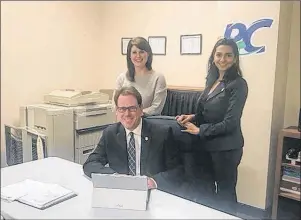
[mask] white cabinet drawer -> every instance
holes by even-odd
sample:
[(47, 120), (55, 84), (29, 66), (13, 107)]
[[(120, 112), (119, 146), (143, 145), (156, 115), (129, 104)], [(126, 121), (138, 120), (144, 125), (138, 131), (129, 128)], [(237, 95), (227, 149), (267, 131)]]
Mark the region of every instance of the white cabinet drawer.
[(107, 110), (100, 110), (96, 112), (89, 112), (79, 113), (75, 115), (75, 129), (77, 130), (95, 127), (104, 125), (111, 124), (115, 123), (116, 119), (114, 112), (113, 113), (111, 109)]
[(86, 147), (78, 149), (75, 150), (75, 163), (77, 163), (83, 165), (86, 161), (89, 156), (93, 151), (96, 146), (89, 146), (87, 147)]

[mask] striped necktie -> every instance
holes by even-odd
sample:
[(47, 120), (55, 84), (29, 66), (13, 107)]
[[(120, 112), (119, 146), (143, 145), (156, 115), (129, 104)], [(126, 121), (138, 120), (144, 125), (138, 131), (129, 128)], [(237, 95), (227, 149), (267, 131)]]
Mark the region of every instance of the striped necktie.
[(130, 132), (130, 138), (129, 145), (127, 149), (128, 153), (128, 163), (129, 171), (129, 175), (131, 175), (135, 176), (136, 174), (136, 154), (135, 141), (133, 132)]

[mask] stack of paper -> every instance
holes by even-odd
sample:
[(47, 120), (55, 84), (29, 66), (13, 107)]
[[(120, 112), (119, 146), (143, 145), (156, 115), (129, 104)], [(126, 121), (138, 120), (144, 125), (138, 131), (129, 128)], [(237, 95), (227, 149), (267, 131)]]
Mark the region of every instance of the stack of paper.
[(26, 184), (23, 183), (25, 182), (17, 182), (19, 183), (12, 184), (5, 187), (1, 187), (1, 199), (10, 202), (14, 201), (27, 194)]
[(76, 193), (57, 184), (44, 183), (28, 179), (24, 180), (24, 181), (4, 187), (1, 187), (1, 199), (11, 202), (14, 201), (18, 201), (23, 203), (40, 209), (44, 209), (48, 207), (58, 203), (66, 200), (77, 195)]

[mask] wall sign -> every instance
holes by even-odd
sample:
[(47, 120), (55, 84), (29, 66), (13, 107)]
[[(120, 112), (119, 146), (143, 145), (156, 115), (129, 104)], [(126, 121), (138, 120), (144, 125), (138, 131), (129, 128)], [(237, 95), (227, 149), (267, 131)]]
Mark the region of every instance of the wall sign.
[(256, 46), (252, 44), (251, 39), (258, 29), (264, 28), (268, 28), (272, 27), (273, 19), (259, 19), (247, 27), (245, 24), (241, 23), (232, 23), (227, 25), (225, 30), (224, 37), (227, 38), (231, 38), (235, 40), (238, 46), (240, 54), (241, 55), (257, 54), (265, 52), (266, 48), (267, 47), (263, 45), (261, 46)]
[(202, 34), (195, 34), (191, 35), (181, 35), (180, 38), (180, 54), (183, 55), (200, 55), (202, 51)]
[(166, 55), (166, 45), (167, 37), (165, 36), (149, 36), (148, 39), (148, 41), (151, 47), (153, 55)]
[(126, 37), (125, 38), (121, 38), (121, 53), (122, 55), (126, 55), (127, 54), (127, 50), (128, 44), (132, 38)]

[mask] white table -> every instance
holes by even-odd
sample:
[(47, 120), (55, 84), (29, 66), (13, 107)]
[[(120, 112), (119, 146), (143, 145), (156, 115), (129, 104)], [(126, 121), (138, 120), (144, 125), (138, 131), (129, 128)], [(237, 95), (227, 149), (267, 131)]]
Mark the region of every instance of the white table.
[(172, 195), (158, 190), (152, 190), (147, 211), (118, 210), (116, 209), (92, 208), (91, 202), (93, 186), (91, 181), (83, 175), (82, 165), (77, 164), (69, 161), (54, 157), (50, 157), (45, 159), (33, 161), (8, 167), (1, 168), (1, 187), (11, 184), (27, 179), (27, 178), (44, 182), (56, 183), (73, 190), (79, 195), (49, 208), (41, 210), (16, 202), (9, 203), (1, 200), (1, 214), (4, 218), (23, 219), (80, 219), (119, 218), (158, 219), (168, 218), (171, 219), (179, 218), (184, 219), (190, 219), (194, 218), (201, 219), (240, 219), (227, 214)]

